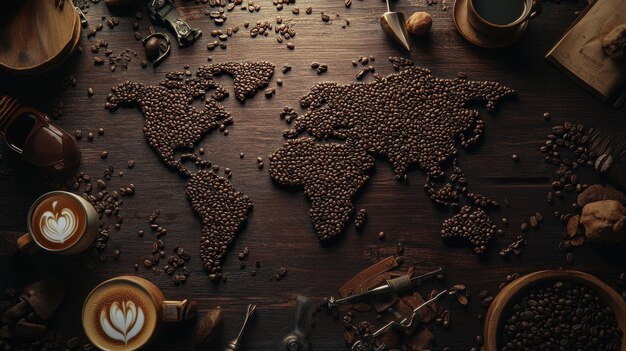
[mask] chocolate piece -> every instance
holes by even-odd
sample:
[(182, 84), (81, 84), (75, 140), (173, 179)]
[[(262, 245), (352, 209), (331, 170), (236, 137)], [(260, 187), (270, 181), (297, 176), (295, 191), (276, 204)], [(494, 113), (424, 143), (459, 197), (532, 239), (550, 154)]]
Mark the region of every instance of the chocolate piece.
[(65, 296), (65, 290), (58, 280), (55, 278), (49, 278), (27, 285), (24, 289), (21, 298), (28, 302), (38, 316), (44, 320), (50, 318), (58, 307)]
[(21, 319), (16, 325), (14, 331), (14, 337), (27, 340), (37, 340), (42, 339), (46, 334), (47, 328), (44, 324), (39, 324), (26, 321), (26, 319)]

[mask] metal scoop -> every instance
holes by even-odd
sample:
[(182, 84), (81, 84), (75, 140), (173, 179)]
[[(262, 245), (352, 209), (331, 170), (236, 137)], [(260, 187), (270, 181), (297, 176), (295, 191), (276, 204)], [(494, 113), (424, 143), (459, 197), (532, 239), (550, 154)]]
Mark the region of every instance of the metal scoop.
[(380, 18), (380, 22), (381, 26), (385, 33), (403, 46), (407, 51), (411, 52), (408, 36), (404, 14), (401, 12), (391, 12), (390, 7), (389, 0), (386, 0), (387, 10)]
[(244, 322), (240, 331), (236, 338), (229, 342), (224, 350), (225, 351), (241, 351), (244, 349), (240, 341), (244, 333), (250, 319), (254, 314), (256, 310), (256, 305), (250, 304), (248, 306)]

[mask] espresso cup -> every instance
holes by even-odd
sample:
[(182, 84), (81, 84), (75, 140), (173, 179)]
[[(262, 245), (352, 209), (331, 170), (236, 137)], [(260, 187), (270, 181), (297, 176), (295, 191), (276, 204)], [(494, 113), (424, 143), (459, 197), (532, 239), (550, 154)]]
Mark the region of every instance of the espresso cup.
[(77, 195), (63, 191), (53, 191), (43, 195), (36, 200), (31, 207), (28, 214), (28, 233), (18, 238), (17, 243), (19, 250), (23, 252), (31, 252), (37, 246), (44, 251), (66, 255), (78, 253), (88, 249), (98, 235), (99, 229), (99, 218), (96, 210), (88, 201)]
[(542, 7), (540, 0), (467, 0), (467, 15), (469, 23), (477, 30), (487, 35), (500, 37), (515, 36), (517, 32), (524, 28), (528, 20), (535, 17), (541, 13)]
[(187, 300), (177, 301), (166, 300), (160, 289), (148, 280), (135, 276), (120, 276), (103, 282), (93, 289), (84, 302), (82, 312), (82, 324), (85, 332), (91, 343), (99, 349), (106, 351), (128, 351), (141, 349), (152, 343), (157, 336), (160, 328), (164, 322), (179, 322), (195, 318), (197, 313), (196, 303)]

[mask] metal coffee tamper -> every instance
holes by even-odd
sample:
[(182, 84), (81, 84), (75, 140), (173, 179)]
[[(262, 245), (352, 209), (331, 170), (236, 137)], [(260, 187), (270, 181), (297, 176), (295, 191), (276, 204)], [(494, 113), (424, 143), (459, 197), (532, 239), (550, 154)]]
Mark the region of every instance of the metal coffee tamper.
[(241, 351), (244, 349), (240, 341), (244, 333), (250, 319), (254, 314), (256, 310), (256, 305), (250, 304), (248, 306), (244, 322), (240, 331), (236, 338), (229, 342), (224, 350), (225, 351)]
[(307, 297), (299, 295), (297, 298), (297, 303), (295, 321), (295, 325), (293, 328), (289, 328), (279, 337), (277, 349), (279, 351), (306, 351), (310, 350), (310, 342), (307, 334), (310, 326), (310, 316), (309, 312), (312, 306), (312, 300)]

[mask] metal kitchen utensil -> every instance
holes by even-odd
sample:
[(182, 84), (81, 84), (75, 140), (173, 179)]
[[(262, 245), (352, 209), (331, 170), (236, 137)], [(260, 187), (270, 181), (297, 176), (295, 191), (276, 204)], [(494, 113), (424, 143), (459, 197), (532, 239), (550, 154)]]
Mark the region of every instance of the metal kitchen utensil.
[(310, 326), (310, 313), (309, 313), (313, 303), (311, 299), (307, 297), (299, 295), (297, 298), (297, 303), (294, 327), (286, 329), (279, 337), (277, 348), (278, 351), (306, 351), (310, 350), (310, 341), (308, 337), (308, 333)]
[(182, 18), (175, 5), (172, 0), (151, 0), (148, 5), (148, 12), (152, 20), (158, 24), (168, 26), (173, 31), (180, 46), (185, 47), (193, 44), (202, 33), (200, 29), (192, 29)]
[(80, 21), (82, 26), (85, 27), (88, 25), (88, 20), (85, 14), (79, 7), (75, 6), (75, 8), (79, 16)]
[(242, 326), (239, 333), (236, 338), (229, 342), (224, 350), (225, 351), (241, 351), (244, 349), (240, 342), (250, 319), (254, 314), (256, 310), (256, 305), (250, 304), (247, 309), (246, 315)]
[(363, 299), (374, 296), (387, 295), (399, 295), (411, 293), (414, 287), (420, 284), (423, 279), (429, 277), (442, 273), (443, 269), (441, 267), (436, 270), (414, 277), (409, 277), (408, 275), (404, 275), (391, 279), (387, 280), (385, 284), (358, 294), (352, 295), (339, 299), (335, 299), (334, 297), (330, 297), (328, 303), (328, 308), (333, 308), (342, 303), (346, 303), (358, 301), (362, 301)]
[(402, 12), (391, 12), (390, 7), (389, 0), (386, 0), (387, 10), (380, 18), (380, 22), (381, 26), (385, 33), (403, 46), (407, 51), (411, 52), (409, 41), (408, 39), (409, 35), (406, 27), (406, 23), (404, 15)]
[(444, 290), (414, 309), (410, 317), (406, 317), (399, 322), (395, 321), (391, 321), (380, 328), (373, 333), (368, 335), (364, 338), (357, 340), (353, 345), (351, 349), (353, 351), (382, 351), (386, 349), (386, 345), (376, 339), (387, 331), (392, 328), (404, 329), (405, 330), (412, 328), (420, 310), (425, 307), (443, 297), (453, 293), (447, 290)]
[[(171, 43), (168, 35), (161, 33), (152, 33), (141, 40), (145, 50), (148, 42), (151, 38), (162, 39), (156, 47), (157, 53), (156, 58), (148, 57), (148, 49), (146, 51), (146, 55), (148, 59), (153, 65), (153, 67), (157, 67), (161, 63), (168, 57), (171, 51)], [(164, 46), (165, 50), (160, 47)]]

